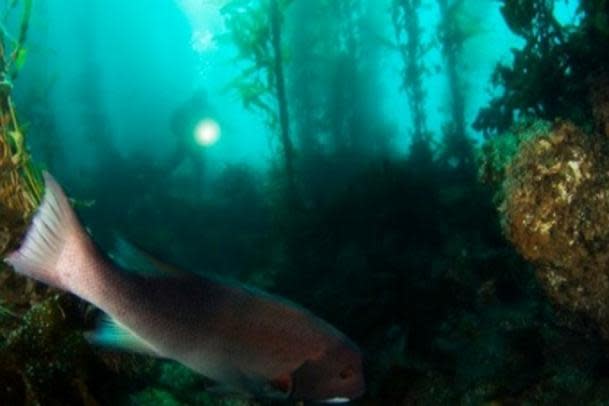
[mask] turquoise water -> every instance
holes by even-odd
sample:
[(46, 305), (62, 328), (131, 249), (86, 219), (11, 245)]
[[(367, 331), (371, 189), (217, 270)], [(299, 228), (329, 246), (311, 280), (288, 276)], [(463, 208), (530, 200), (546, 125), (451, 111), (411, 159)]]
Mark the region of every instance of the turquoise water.
[[(109, 136), (124, 154), (134, 151), (146, 152), (161, 160), (173, 146), (168, 134), (171, 113), (197, 89), (205, 89), (223, 125), (223, 139), (207, 152), (219, 165), (244, 161), (265, 166), (273, 155), (269, 150), (269, 139), (272, 135), (261, 116), (244, 110), (237, 95), (226, 87), (248, 62), (239, 60), (220, 12), (226, 1), (149, 1), (145, 5), (115, 1), (95, 1), (67, 6), (63, 1), (48, 0), (35, 5), (29, 32), (30, 52), (15, 96), (26, 104), (28, 95), (45, 84), (42, 92), (53, 107), (59, 132), (67, 139), (63, 149), (77, 148), (87, 153), (86, 158), (96, 153), (88, 140), (91, 130), (81, 117), (91, 110), (102, 116)], [(522, 47), (523, 41), (510, 32), (501, 16), (498, 2), (487, 1), (464, 3), (462, 14), (463, 23), (474, 31), (464, 46), (461, 70), (467, 91), (467, 121), (473, 122), (479, 109), (489, 103), (489, 79), (497, 62), (511, 60), (511, 47)], [(363, 58), (375, 68), (375, 78), (367, 78), (374, 86), (372, 97), (383, 121), (394, 128), (392, 141), (399, 152), (404, 152), (409, 142), (409, 114), (406, 97), (399, 87), (402, 64), (399, 54), (386, 43), (395, 39), (387, 3), (374, 2), (365, 6), (362, 23), (367, 27), (362, 39), (379, 51)], [(427, 121), (430, 131), (439, 136), (449, 108), (444, 65), (436, 40), (439, 12), (437, 4), (430, 2), (419, 9), (422, 41), (430, 46), (423, 62), (429, 71), (425, 76)], [(300, 4), (296, 3), (287, 10), (285, 23), (287, 60), (296, 59), (296, 36), (320, 23), (313, 10), (320, 7), (313, 3)], [(556, 15), (567, 22), (576, 3), (559, 1), (556, 6)], [(91, 93), (96, 95), (95, 107), (81, 99)], [(86, 164), (85, 159), (68, 162), (78, 168)]]

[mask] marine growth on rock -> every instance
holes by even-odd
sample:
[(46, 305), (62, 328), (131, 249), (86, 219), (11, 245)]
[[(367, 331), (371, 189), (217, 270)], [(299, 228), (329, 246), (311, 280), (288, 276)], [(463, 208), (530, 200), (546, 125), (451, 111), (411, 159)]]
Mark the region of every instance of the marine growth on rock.
[[(504, 168), (498, 199), (505, 234), (522, 256), (535, 265), (539, 279), (550, 298), (563, 309), (567, 310), (579, 320), (592, 321), (592, 326), (599, 329), (605, 338), (609, 338), (609, 138), (587, 134), (570, 122), (558, 121), (551, 125), (538, 123), (518, 129), (510, 136), (515, 137), (513, 152)], [(486, 148), (486, 176), (498, 150), (499, 142)]]

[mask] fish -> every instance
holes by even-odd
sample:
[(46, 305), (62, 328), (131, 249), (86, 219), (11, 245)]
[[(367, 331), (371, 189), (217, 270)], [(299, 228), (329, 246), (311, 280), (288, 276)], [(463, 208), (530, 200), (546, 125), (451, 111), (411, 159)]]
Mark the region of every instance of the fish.
[(362, 352), (356, 344), (336, 328), (307, 310), (281, 297), (237, 283), (224, 281), (220, 278), (181, 270), (160, 261), (125, 242), (119, 242), (116, 256), (101, 252), (79, 220), (62, 188), (49, 173), (44, 172), (45, 191), (43, 199), (19, 248), (7, 255), (5, 260), (16, 272), (75, 295), (101, 309), (108, 316), (91, 338), (101, 343), (177, 361), (217, 383), (222, 392), (235, 393), (258, 399), (284, 399), (333, 403), (342, 403), (361, 397), (365, 391)]

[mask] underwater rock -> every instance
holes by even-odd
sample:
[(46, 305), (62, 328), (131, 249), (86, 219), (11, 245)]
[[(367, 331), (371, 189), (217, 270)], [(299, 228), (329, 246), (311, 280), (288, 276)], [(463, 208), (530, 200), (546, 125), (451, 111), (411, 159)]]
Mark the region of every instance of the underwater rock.
[[(498, 198), (504, 232), (520, 254), (536, 266), (538, 278), (551, 299), (563, 309), (568, 311), (572, 320), (593, 321), (593, 327), (597, 327), (605, 338), (609, 338), (609, 138), (588, 135), (571, 123), (558, 121), (551, 126), (537, 126), (532, 136), (530, 132), (520, 137), (513, 155), (504, 159), (506, 163)], [(490, 169), (499, 167), (497, 159), (488, 151), (498, 151), (491, 146), (486, 149), (487, 159), (482, 173), (494, 175)], [(492, 181), (497, 181), (497, 177), (489, 176)]]

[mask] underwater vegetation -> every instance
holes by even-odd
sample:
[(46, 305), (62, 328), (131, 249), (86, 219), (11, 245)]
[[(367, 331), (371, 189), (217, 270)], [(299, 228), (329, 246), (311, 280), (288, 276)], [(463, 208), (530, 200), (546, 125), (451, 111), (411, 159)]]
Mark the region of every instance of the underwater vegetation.
[(489, 106), (481, 110), (473, 126), (487, 135), (498, 134), (508, 130), (514, 123), (528, 115), (550, 121), (559, 118), (567, 119), (584, 128), (591, 123), (591, 112), (595, 102), (590, 98), (591, 89), (596, 89), (595, 82), (603, 77), (609, 57), (603, 45), (609, 36), (606, 1), (582, 0), (578, 2), (578, 24), (560, 25), (552, 11), (552, 3), (544, 0), (516, 0), (503, 2), (501, 12), (510, 30), (525, 41), (524, 48), (513, 51), (514, 59), (512, 65), (500, 64), (493, 74), (493, 84), (504, 90), (490, 102)]
[(27, 1), (24, 7), (22, 20), (18, 38), (11, 44), (4, 31), (0, 40), (0, 225), (0, 255), (5, 254), (10, 248), (14, 248), (39, 200), (41, 195), (41, 187), (31, 163), (25, 144), (25, 139), (22, 128), (17, 118), (11, 95), (13, 81), (16, 77), (18, 70), (23, 63), (24, 44), (26, 37), (28, 21), (32, 3)]

